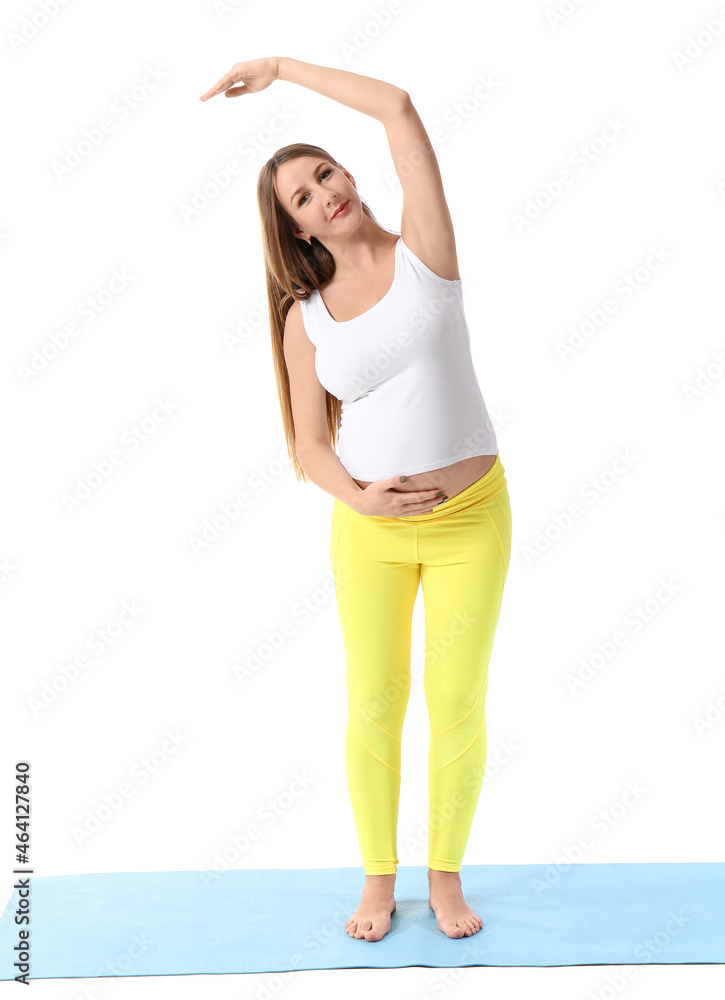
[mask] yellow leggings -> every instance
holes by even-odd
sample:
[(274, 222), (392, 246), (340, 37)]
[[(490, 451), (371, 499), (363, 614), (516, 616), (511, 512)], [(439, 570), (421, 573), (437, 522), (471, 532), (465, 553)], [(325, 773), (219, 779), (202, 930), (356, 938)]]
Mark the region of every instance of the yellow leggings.
[(344, 745), (346, 776), (365, 875), (394, 874), (397, 864), (397, 823), (400, 785), (401, 735), (409, 696), (412, 615), (418, 589), (422, 583), (425, 613), (424, 688), (431, 731), (428, 764), (429, 801), (428, 868), (453, 872), (460, 870), (482, 784), (487, 748), (484, 710), (490, 658), (511, 552), (511, 511), (503, 466), (498, 455), (487, 474), (428, 513), (401, 518), (361, 515), (335, 497), (331, 525), (330, 555), (347, 668), (348, 717)]

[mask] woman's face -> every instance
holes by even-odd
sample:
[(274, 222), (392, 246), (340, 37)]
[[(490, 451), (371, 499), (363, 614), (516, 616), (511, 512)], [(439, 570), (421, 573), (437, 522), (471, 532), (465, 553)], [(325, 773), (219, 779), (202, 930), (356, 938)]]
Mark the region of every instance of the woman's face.
[[(293, 232), (295, 236), (303, 239), (314, 236), (325, 246), (334, 245), (336, 232), (359, 226), (362, 220), (362, 205), (351, 174), (343, 168), (313, 156), (301, 156), (284, 162), (278, 167), (275, 179), (276, 192), (282, 206), (294, 222)], [(343, 213), (332, 219), (333, 214), (344, 202), (349, 202)]]

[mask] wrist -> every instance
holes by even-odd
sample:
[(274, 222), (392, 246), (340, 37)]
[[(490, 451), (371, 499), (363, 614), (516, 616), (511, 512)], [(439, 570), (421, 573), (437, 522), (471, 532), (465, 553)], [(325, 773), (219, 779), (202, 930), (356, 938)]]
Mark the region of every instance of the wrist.
[(358, 513), (364, 513), (360, 506), (364, 506), (364, 505), (361, 499), (366, 491), (356, 486), (355, 490), (342, 498), (344, 503)]
[(276, 80), (286, 80), (286, 67), (287, 57), (275, 57), (276, 73)]

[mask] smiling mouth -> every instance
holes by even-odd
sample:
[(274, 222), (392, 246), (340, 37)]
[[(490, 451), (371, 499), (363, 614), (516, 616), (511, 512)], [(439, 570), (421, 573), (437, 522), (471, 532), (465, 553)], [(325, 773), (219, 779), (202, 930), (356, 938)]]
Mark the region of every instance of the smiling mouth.
[(344, 211), (348, 203), (347, 201), (343, 203), (333, 215), (332, 217), (333, 219), (342, 212)]

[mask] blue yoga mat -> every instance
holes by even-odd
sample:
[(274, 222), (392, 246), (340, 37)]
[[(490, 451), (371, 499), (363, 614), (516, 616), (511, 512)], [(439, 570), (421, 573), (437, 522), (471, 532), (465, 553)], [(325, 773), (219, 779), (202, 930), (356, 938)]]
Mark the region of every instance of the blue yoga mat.
[[(360, 967), (563, 966), (575, 965), (724, 963), (725, 954), (725, 863), (605, 863), (568, 865), (498, 865), (464, 866), (460, 874), (466, 898), (485, 923), (482, 930), (468, 938), (450, 939), (438, 929), (427, 899), (426, 867), (399, 867), (396, 882), (396, 909), (389, 934), (377, 943), (348, 937), (343, 925), (357, 907), (364, 879), (362, 868), (143, 872), (31, 877), (30, 910), (30, 979), (119, 976), (252, 973)], [(0, 979), (16, 977), (18, 933), (14, 914), (21, 902), (17, 888), (0, 920)]]

